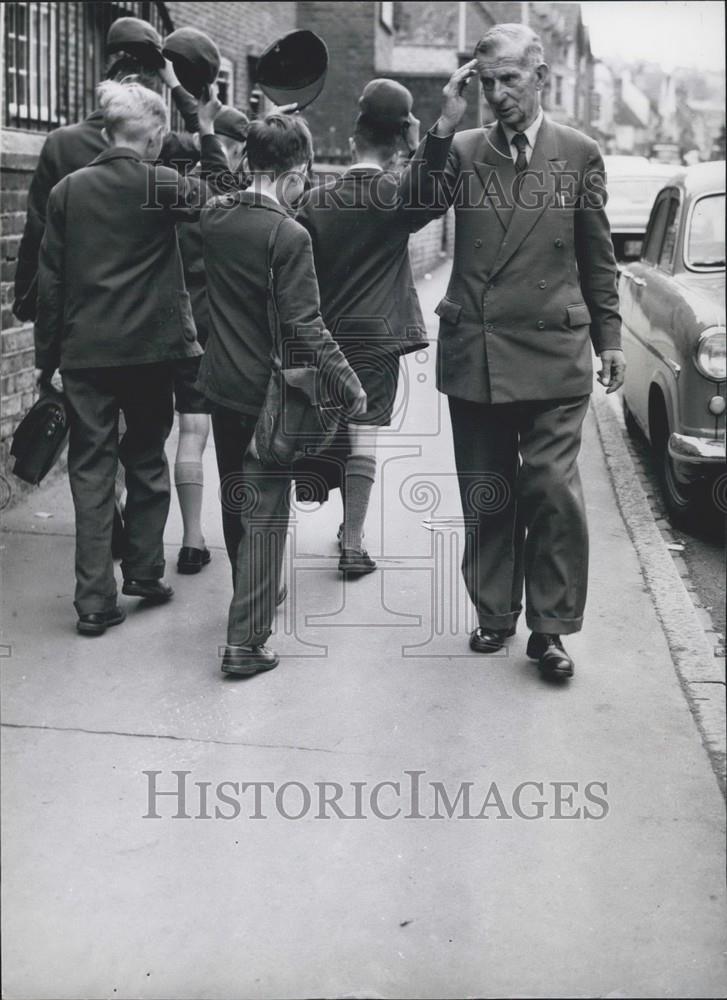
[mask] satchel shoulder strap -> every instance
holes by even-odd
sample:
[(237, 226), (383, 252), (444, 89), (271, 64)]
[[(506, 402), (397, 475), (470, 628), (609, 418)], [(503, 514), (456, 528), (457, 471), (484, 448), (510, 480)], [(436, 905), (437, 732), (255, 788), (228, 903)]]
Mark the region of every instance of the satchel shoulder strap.
[(273, 264), (273, 257), (279, 228), (286, 219), (281, 217), (271, 229), (267, 246), (267, 296), (268, 316), (273, 345), (273, 357), (279, 360), (282, 353), (282, 332), (280, 328), (280, 320), (276, 297)]

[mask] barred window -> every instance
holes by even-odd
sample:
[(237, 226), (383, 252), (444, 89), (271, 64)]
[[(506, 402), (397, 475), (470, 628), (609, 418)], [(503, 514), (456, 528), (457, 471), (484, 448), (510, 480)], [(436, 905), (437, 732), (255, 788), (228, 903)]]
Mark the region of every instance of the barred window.
[(57, 29), (58, 9), (56, 4), (46, 3), (25, 3), (15, 2), (6, 4), (6, 37), (5, 50), (7, 81), (7, 110), (9, 118), (56, 123), (58, 114), (57, 99)]
[(137, 2), (9, 2), (3, 4), (4, 26), (5, 95), (2, 127), (38, 131), (48, 131), (60, 125), (76, 122), (87, 116), (95, 107), (95, 88), (105, 74), (105, 37), (112, 22), (121, 16), (136, 16), (148, 21), (164, 36), (173, 26), (163, 3)]

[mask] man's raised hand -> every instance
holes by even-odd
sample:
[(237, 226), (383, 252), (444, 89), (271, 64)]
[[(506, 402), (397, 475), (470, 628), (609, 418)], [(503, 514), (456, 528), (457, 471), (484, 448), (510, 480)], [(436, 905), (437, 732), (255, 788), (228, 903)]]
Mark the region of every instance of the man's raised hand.
[(454, 72), (443, 89), (442, 112), (434, 130), (436, 134), (443, 137), (452, 133), (462, 119), (467, 107), (466, 89), (471, 79), (477, 74), (477, 60), (473, 59)]

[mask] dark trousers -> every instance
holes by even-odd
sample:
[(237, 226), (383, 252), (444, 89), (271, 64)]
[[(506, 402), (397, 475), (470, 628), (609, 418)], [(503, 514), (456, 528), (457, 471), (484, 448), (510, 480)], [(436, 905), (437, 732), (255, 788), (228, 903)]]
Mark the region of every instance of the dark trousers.
[[(116, 476), (119, 459), (124, 466), (127, 495), (125, 510), (125, 542), (121, 566), (124, 579), (159, 579), (164, 573), (163, 535), (170, 502), (170, 484), (164, 446), (173, 424), (172, 390), (174, 369), (165, 363), (144, 365), (64, 371), (62, 384), (70, 406), (68, 470), (76, 517), (76, 577), (75, 606), (79, 615), (107, 611), (116, 605), (117, 592), (111, 548)], [(124, 414), (126, 430), (119, 438), (119, 413)]]
[(577, 463), (588, 397), (504, 404), (478, 404), (449, 397), (456, 464), (465, 523), (465, 550), (462, 569), (469, 595), (477, 610), (481, 627), (505, 630), (515, 624), (521, 608), (523, 581), (525, 585), (527, 625), (534, 631), (553, 634), (568, 634), (581, 630), (587, 590), (588, 560), (588, 537), (585, 507)]
[(220, 481), (220, 494), (225, 542), (232, 569), (234, 591), (228, 618), (228, 644), (261, 646), (271, 634), (281, 574), (289, 520), (291, 473), (287, 470), (266, 470), (247, 451), (257, 418), (215, 405), (212, 414), (212, 424)]

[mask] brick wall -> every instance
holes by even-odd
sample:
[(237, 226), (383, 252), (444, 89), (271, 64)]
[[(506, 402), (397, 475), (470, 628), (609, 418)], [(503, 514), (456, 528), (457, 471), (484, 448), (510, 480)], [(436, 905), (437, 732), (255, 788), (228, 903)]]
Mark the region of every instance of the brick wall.
[[(11, 313), (17, 252), (25, 218), (27, 190), (44, 137), (30, 133), (3, 132), (0, 160), (0, 290), (0, 423), (0, 477), (7, 471), (10, 438), (21, 417), (34, 401), (34, 361), (32, 325), (20, 324)], [(7, 497), (8, 485), (1, 483), (0, 496)], [(13, 479), (12, 485), (13, 492), (20, 492), (20, 483)]]
[(454, 237), (454, 213), (451, 209), (444, 217), (428, 224), (425, 228), (410, 237), (409, 248), (413, 271), (415, 278), (420, 278), (426, 273), (431, 271), (446, 259), (451, 257), (452, 253)]
[(366, 83), (377, 74), (374, 69), (377, 5), (373, 3), (345, 2), (299, 2), (298, 7), (298, 26), (314, 31), (325, 40), (329, 51), (329, 67), (325, 87), (320, 97), (304, 113), (312, 131), (319, 156), (323, 159), (334, 155), (345, 156), (348, 151), (348, 138), (351, 134), (358, 108), (357, 101)]
[[(408, 88), (414, 97), (413, 111), (421, 123), (421, 136), (438, 120), (441, 111), (442, 97), (442, 91), (449, 78), (449, 74), (445, 75), (421, 75), (413, 73), (392, 73), (391, 76)], [(468, 99), (467, 109), (457, 131), (476, 127), (478, 123), (478, 101), (471, 93)], [(471, 83), (469, 88), (476, 93), (475, 83)]]
[(184, 2), (167, 2), (166, 7), (176, 27), (193, 26), (208, 33), (217, 43), (223, 56), (230, 59), (234, 68), (234, 105), (247, 112), (250, 87), (247, 64), (248, 56), (258, 56), (276, 38), (296, 28), (296, 2), (188, 2)]

